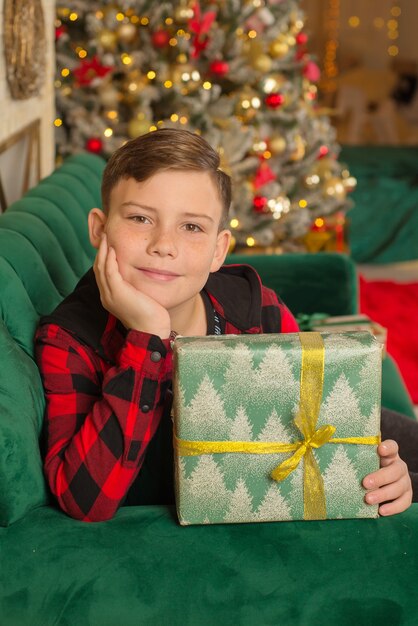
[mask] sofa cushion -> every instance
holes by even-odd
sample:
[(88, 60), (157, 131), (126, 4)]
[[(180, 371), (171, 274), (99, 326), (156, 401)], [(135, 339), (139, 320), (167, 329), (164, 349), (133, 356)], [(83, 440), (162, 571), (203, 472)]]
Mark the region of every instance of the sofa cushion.
[(300, 253), (278, 255), (274, 254), (268, 255), (235, 254), (228, 256), (226, 263), (242, 263), (252, 265), (258, 272), (263, 283), (275, 291), (283, 300), (293, 314), (324, 312), (330, 315), (346, 315), (357, 311), (357, 278), (354, 264), (348, 256), (333, 253), (309, 254)]
[(30, 626), (51, 624), (86, 626), (216, 626), (253, 625), (296, 626), (415, 626), (417, 621), (416, 586), (418, 504), (406, 512), (389, 518), (193, 526), (180, 528), (172, 508), (160, 506), (124, 507), (111, 521), (99, 523), (78, 522), (49, 507), (40, 508), (7, 529), (0, 529), (0, 542), (3, 546), (0, 574), (0, 624)]
[[(28, 344), (30, 329), (34, 328), (37, 318), (27, 297), (20, 300), (22, 315), (27, 315), (25, 326), (14, 320), (17, 338), (12, 338), (4, 322), (0, 318), (0, 352), (2, 356), (0, 373), (0, 525), (7, 525), (22, 517), (31, 509), (47, 502), (47, 495), (43, 474), (39, 443), (39, 439), (44, 409), (44, 397), (38, 368), (29, 354), (18, 342), (19, 337), (21, 344)], [(16, 287), (17, 281), (12, 281), (13, 291), (9, 294), (17, 301)], [(4, 273), (0, 272), (2, 290), (8, 291), (8, 285), (4, 283)], [(22, 287), (22, 296), (26, 293)]]

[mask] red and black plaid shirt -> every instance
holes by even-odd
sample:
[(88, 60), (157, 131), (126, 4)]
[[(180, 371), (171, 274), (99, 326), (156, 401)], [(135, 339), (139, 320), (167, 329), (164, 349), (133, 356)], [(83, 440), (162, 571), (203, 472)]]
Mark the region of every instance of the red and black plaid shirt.
[[(91, 269), (82, 279), (72, 294), (49, 316), (42, 319), (36, 335), (36, 357), (43, 381), (46, 399), (46, 447), (45, 470), (50, 487), (61, 508), (72, 517), (89, 522), (110, 519), (131, 492), (130, 504), (140, 503), (140, 498), (132, 497), (133, 483), (138, 488), (138, 477), (149, 444), (153, 438), (170, 401), (172, 370), (172, 352), (168, 340), (134, 330), (126, 331), (116, 318), (103, 309), (94, 275)], [(214, 311), (219, 319), (222, 334), (297, 332), (297, 323), (288, 309), (271, 290), (264, 287), (255, 271), (248, 266), (224, 266), (218, 273), (211, 274), (202, 294), (206, 309), (209, 335), (214, 333)]]

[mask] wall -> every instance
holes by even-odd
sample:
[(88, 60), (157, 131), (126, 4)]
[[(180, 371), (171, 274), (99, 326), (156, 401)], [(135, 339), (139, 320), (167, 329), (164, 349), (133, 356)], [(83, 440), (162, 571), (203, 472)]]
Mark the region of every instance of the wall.
[[(374, 70), (383, 70), (392, 64), (393, 58), (388, 55), (387, 51), (389, 44), (387, 33), (386, 23), (390, 16), (390, 9), (395, 3), (391, 0), (340, 0), (339, 62), (343, 69), (353, 57), (359, 58), (363, 65)], [(416, 41), (416, 26), (418, 22), (418, 3), (414, 0), (400, 0), (396, 3), (401, 7), (402, 12), (399, 18), (399, 38), (396, 42), (399, 48), (399, 54), (398, 59), (418, 62), (418, 47)], [(311, 48), (318, 56), (322, 56), (325, 40), (323, 25), (325, 11), (329, 4), (329, 0), (302, 0), (301, 4), (307, 15), (307, 29), (310, 34)], [(348, 25), (348, 19), (352, 16), (359, 16), (360, 24), (357, 28), (353, 28)], [(385, 26), (378, 30), (373, 24), (373, 20), (378, 17), (385, 19)]]
[[(15, 133), (37, 118), (41, 118), (41, 177), (45, 176), (51, 172), (54, 166), (54, 83), (53, 85), (55, 67), (54, 46), (54, 32), (55, 4), (54, 0), (43, 0), (43, 6), (47, 44), (45, 81), (39, 96), (20, 101), (11, 98), (6, 79), (6, 72), (3, 45), (3, 10), (4, 0), (0, 0), (0, 144)], [(23, 164), (25, 156), (25, 142), (21, 142), (0, 156), (0, 170), (8, 204), (19, 198), (23, 177)]]

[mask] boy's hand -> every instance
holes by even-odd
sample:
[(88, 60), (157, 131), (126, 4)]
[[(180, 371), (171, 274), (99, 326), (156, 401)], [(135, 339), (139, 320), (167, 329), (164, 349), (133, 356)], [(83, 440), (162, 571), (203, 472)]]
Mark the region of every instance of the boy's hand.
[(412, 499), (412, 489), (411, 482), (406, 463), (400, 459), (398, 452), (398, 444), (392, 440), (386, 440), (379, 445), (377, 450), (380, 457), (381, 468), (377, 471), (366, 476), (363, 481), (363, 485), (366, 489), (371, 490), (365, 497), (365, 501), (370, 504), (382, 504), (379, 508), (379, 514), (383, 516), (392, 515), (404, 511), (411, 505)]
[(169, 337), (171, 326), (169, 314), (167, 310), (154, 300), (141, 292), (124, 280), (119, 271), (116, 255), (114, 248), (108, 247), (106, 235), (103, 235), (93, 267), (101, 298), (102, 306), (121, 321), (126, 328), (138, 330), (159, 336), (163, 339)]

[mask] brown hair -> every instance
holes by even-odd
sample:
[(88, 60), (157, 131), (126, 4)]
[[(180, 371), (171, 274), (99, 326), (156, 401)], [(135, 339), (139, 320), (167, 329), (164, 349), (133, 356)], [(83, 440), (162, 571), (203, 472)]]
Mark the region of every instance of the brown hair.
[(133, 178), (139, 182), (145, 181), (160, 171), (169, 170), (188, 170), (208, 172), (212, 179), (218, 192), (222, 205), (222, 216), (219, 228), (226, 228), (228, 221), (228, 214), (231, 201), (231, 178), (219, 168), (220, 158), (218, 154), (205, 139), (194, 133), (182, 129), (166, 128), (145, 134), (126, 143), (113, 154), (107, 164), (104, 171), (101, 191), (103, 212), (108, 213), (109, 209), (111, 191), (122, 178)]

